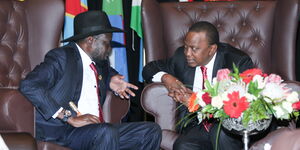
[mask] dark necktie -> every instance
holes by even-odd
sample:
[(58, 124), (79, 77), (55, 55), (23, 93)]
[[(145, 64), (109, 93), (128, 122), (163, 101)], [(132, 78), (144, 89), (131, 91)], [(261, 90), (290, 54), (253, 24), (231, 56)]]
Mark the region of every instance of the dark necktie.
[(202, 72), (203, 78), (203, 83), (202, 81), (203, 85), (202, 83), (202, 88), (204, 91), (205, 87), (204, 84), (205, 86), (205, 80), (207, 80), (207, 68), (204, 66), (202, 66), (200, 67)]
[[(207, 68), (204, 66), (200, 66), (202, 73), (203, 80), (202, 85), (202, 90), (206, 89), (205, 88), (204, 84), (205, 86), (205, 80), (207, 80), (208, 79), (207, 74)], [(208, 120), (203, 120), (203, 125), (206, 131), (209, 132), (209, 130), (212, 125), (212, 123), (209, 123)]]
[(103, 113), (100, 101), (100, 92), (98, 86), (98, 73), (96, 68), (93, 62), (92, 64), (91, 62), (90, 66), (91, 68), (94, 72), (96, 80), (96, 88), (98, 99), (99, 116), (99, 118), (100, 122), (104, 122)]

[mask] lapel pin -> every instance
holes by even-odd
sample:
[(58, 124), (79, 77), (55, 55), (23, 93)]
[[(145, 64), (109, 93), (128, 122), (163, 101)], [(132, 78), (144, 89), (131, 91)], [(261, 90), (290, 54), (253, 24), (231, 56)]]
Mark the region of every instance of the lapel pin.
[(102, 80), (102, 76), (100, 74), (98, 77), (99, 80)]

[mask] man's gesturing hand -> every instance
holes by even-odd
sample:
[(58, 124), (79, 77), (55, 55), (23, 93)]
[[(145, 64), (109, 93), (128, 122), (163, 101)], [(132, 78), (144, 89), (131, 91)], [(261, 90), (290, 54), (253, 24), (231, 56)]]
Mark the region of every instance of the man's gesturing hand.
[(122, 98), (124, 98), (124, 97), (128, 99), (129, 97), (129, 95), (134, 96), (135, 96), (134, 92), (132, 92), (130, 88), (137, 90), (138, 88), (138, 87), (123, 80), (124, 78), (125, 77), (120, 75), (116, 75), (112, 77), (109, 85), (111, 89), (115, 92)]

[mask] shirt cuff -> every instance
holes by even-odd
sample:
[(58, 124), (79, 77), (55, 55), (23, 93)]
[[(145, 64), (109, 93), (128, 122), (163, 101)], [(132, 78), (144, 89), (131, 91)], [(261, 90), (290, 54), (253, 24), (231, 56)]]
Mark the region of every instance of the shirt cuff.
[(63, 109), (63, 107), (59, 107), (61, 108), (51, 117), (55, 119), (56, 119), (59, 114)]
[(162, 79), (163, 74), (164, 75), (168, 73), (161, 71), (157, 73), (153, 76), (152, 81), (155, 82), (162, 82), (161, 77)]

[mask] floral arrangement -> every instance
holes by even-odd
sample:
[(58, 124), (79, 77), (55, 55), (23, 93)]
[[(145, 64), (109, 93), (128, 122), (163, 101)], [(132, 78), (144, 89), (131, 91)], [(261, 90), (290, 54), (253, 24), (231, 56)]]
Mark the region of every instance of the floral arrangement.
[(244, 126), (248, 125), (249, 121), (253, 121), (253, 122), (264, 119), (269, 119), (273, 115), (278, 119), (289, 119), (292, 117), (298, 117), (299, 115), (300, 104), (297, 91), (293, 91), (284, 84), (283, 81), (279, 75), (273, 74), (268, 75), (263, 73), (261, 70), (256, 68), (247, 70), (241, 73), (235, 65), (233, 65), (233, 73), (228, 69), (222, 69), (217, 72), (217, 76), (213, 79), (212, 84), (205, 80), (205, 89), (193, 94), (189, 99), (188, 104), (189, 112), (198, 114), (197, 116), (200, 123), (203, 119), (216, 118), (222, 120), (229, 118), (237, 118), (242, 117), (242, 122)]

